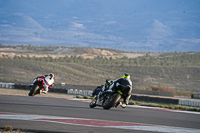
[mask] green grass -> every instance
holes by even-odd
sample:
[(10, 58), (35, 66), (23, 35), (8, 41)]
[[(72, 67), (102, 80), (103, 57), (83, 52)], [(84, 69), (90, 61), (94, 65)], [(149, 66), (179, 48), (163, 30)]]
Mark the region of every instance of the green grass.
[(84, 99), (88, 99), (92, 100), (93, 98), (94, 97), (86, 96), (77, 95), (75, 98)]
[(164, 104), (158, 103), (153, 103), (138, 101), (134, 101), (130, 100), (129, 103), (131, 105), (137, 105), (142, 106), (155, 107), (164, 108), (177, 110), (192, 111), (200, 112), (200, 107), (195, 107), (187, 106), (172, 104), (166, 104), (162, 103)]
[(3, 130), (6, 131), (12, 131), (13, 130), (12, 126), (5, 126)]

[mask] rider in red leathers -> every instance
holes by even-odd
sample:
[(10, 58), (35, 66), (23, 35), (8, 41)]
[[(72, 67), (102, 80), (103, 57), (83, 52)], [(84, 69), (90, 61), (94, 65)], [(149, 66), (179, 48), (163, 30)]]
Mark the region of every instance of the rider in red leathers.
[(37, 81), (41, 81), (44, 89), (43, 93), (47, 94), (48, 90), (48, 89), (52, 87), (54, 83), (54, 75), (55, 74), (51, 73), (48, 75), (39, 76), (36, 78), (35, 79), (32, 84), (34, 84), (36, 80)]

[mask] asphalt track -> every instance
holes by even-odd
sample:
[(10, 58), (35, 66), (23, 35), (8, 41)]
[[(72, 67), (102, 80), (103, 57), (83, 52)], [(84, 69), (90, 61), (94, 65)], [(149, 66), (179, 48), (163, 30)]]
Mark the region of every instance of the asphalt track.
[(10, 125), (14, 128), (27, 130), (33, 130), (46, 132), (81, 133), (105, 133), (110, 132), (108, 133), (117, 132), (115, 133), (130, 132), (144, 133), (149, 132), (172, 132), (183, 133), (181, 132), (190, 133), (200, 133), (200, 112), (195, 112), (177, 111), (164, 109), (154, 108), (149, 108), (137, 106), (129, 106), (124, 109), (120, 107), (107, 110), (103, 110), (100, 106), (93, 109), (89, 108), (89, 100), (84, 100), (69, 98), (67, 99), (61, 98), (36, 97), (5, 95), (0, 95), (0, 128)]

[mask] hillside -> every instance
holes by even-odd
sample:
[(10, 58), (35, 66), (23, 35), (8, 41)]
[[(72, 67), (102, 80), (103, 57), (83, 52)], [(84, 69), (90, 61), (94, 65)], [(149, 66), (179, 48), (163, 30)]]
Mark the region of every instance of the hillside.
[(130, 53), (128, 52), (111, 49), (106, 49), (83, 47), (42, 47), (35, 47), (31, 45), (26, 46), (22, 45), (12, 46), (7, 46), (0, 44), (0, 57), (5, 57), (14, 58), (14, 56), (23, 56), (28, 57), (26, 56), (33, 57), (49, 57), (49, 56), (55, 59), (56, 58), (58, 58), (68, 56), (70, 57), (72, 55), (81, 56), (85, 58), (93, 58), (99, 56), (103, 56), (108, 58), (110, 57), (115, 58), (119, 58), (125, 56), (132, 58), (145, 55), (145, 53)]
[(196, 0), (175, 0), (177, 1), (167, 0), (162, 1), (158, 0), (128, 0), (124, 1), (118, 0), (97, 0), (93, 1), (89, 0), (61, 0), (57, 1), (53, 0), (44, 0), (40, 1), (30, 0), (0, 0), (0, 43), (7, 45), (27, 45), (31, 44), (37, 46), (55, 46), (80, 47), (107, 48), (135, 52), (171, 52), (178, 51), (182, 52), (193, 51), (199, 52), (200, 34), (199, 20), (200, 16), (200, 1)]
[[(147, 53), (142, 56), (131, 58), (126, 57), (128, 56), (107, 56), (97, 55), (93, 54), (93, 58), (88, 58), (84, 54), (77, 56), (74, 52), (70, 56), (68, 55), (58, 57), (54, 58), (50, 56), (59, 54), (48, 54), (48, 56), (37, 56), (30, 57), (31, 54), (23, 55), (16, 55), (13, 57), (6, 56), (5, 54), (0, 57), (1, 66), (0, 81), (7, 82), (14, 82), (18, 83), (22, 82), (28, 84), (30, 84), (35, 77), (39, 75), (47, 74), (51, 72), (55, 74), (56, 79), (56, 83), (62, 83), (78, 85), (89, 85), (96, 86), (104, 83), (105, 79), (114, 79), (118, 78), (125, 72), (130, 73), (132, 81), (134, 86), (148, 87), (152, 85), (164, 87), (169, 87), (175, 90), (193, 91), (198, 92), (200, 87), (200, 53), (193, 52), (183, 53), (162, 53), (164, 54)], [(113, 51), (105, 50), (109, 52), (113, 53)], [(119, 54), (117, 50), (114, 54)], [(79, 47), (76, 51), (80, 51)]]

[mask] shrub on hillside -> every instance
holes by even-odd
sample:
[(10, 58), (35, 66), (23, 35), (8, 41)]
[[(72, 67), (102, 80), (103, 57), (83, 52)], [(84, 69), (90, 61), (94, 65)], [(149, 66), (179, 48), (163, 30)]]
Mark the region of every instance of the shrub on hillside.
[(174, 92), (174, 90), (168, 87), (163, 87), (165, 88), (157, 86), (152, 86), (148, 88), (147, 89), (147, 90), (152, 91), (157, 91), (170, 92)]

